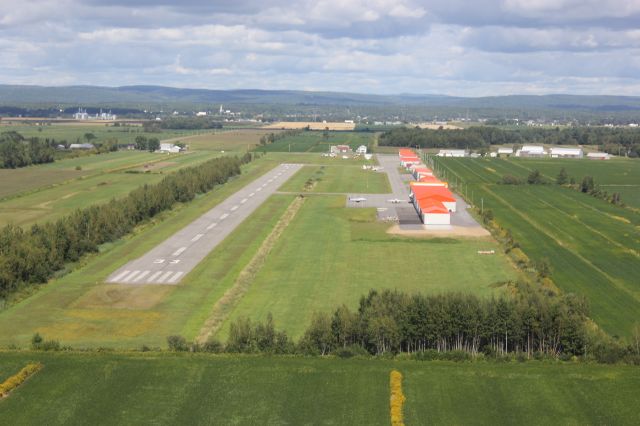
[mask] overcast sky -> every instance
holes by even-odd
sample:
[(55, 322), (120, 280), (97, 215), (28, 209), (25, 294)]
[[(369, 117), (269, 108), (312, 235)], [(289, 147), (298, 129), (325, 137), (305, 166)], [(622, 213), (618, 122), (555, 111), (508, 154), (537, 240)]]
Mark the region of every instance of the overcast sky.
[(141, 84), (220, 89), (243, 88), (323, 90), (369, 93), (429, 93), (467, 96), (558, 93), (640, 95), (640, 0), (330, 0), (308, 1), (263, 0), (0, 0), (0, 84), (72, 85), (83, 84), (112, 86)]

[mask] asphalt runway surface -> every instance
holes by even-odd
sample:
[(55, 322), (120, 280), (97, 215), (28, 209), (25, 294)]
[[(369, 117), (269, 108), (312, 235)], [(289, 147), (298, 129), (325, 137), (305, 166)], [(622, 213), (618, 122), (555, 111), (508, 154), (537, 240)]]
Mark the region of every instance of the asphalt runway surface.
[(281, 164), (243, 188), (176, 233), (141, 257), (124, 265), (108, 277), (106, 282), (138, 285), (147, 284), (176, 285), (221, 242), (246, 219), (286, 181), (296, 173), (302, 166), (297, 164)]

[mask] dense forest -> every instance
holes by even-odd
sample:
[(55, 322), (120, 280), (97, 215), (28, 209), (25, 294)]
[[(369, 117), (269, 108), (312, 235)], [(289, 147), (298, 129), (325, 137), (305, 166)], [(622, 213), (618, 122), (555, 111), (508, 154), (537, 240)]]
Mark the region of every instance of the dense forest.
[(182, 169), (166, 177), (157, 184), (142, 186), (120, 199), (113, 199), (107, 203), (78, 210), (73, 213), (54, 222), (34, 225), (29, 229), (8, 225), (0, 230), (0, 298), (5, 298), (24, 284), (44, 283), (57, 271), (61, 270), (67, 262), (77, 261), (84, 254), (97, 251), (101, 244), (116, 240), (128, 233), (138, 224), (172, 207), (175, 203), (191, 201), (197, 193), (204, 193), (225, 182), (231, 177), (240, 173), (240, 166), (252, 159), (251, 154), (246, 154), (242, 158), (232, 157), (216, 158), (194, 167)]
[(539, 128), (505, 129), (489, 126), (479, 126), (458, 130), (436, 130), (413, 128), (397, 128), (384, 133), (380, 137), (379, 142), (380, 146), (405, 146), (425, 148), (451, 148), (485, 150), (492, 145), (510, 144), (514, 145), (533, 144), (576, 145), (597, 145), (602, 150), (617, 155), (640, 156), (640, 130), (625, 128), (590, 127), (557, 128), (553, 129)]
[(9, 132), (4, 132), (0, 134), (0, 168), (18, 168), (36, 164), (49, 163), (54, 161), (55, 145), (55, 141), (43, 140), (35, 138), (26, 139), (17, 132), (11, 131)]

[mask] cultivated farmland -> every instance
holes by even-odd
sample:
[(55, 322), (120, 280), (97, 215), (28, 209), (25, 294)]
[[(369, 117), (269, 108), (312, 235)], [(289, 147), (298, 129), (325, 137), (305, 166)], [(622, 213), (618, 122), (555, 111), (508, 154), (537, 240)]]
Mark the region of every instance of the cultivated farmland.
[[(561, 289), (586, 296), (590, 303), (593, 319), (609, 333), (624, 336), (629, 334), (640, 310), (640, 288), (638, 278), (640, 274), (640, 241), (638, 237), (640, 217), (632, 210), (614, 206), (599, 199), (554, 184), (546, 185), (503, 185), (495, 183), (505, 174), (525, 176), (529, 173), (525, 166), (534, 168), (526, 161), (517, 162), (501, 160), (446, 159), (436, 162), (451, 182), (464, 182), (460, 190), (479, 205), (482, 197), (484, 208), (493, 210), (498, 223), (510, 230), (526, 254), (536, 260), (547, 259), (551, 266), (552, 278)], [(598, 167), (612, 167), (607, 163), (585, 161), (592, 176), (606, 176)], [(640, 163), (630, 165), (636, 174)], [(555, 159), (546, 162), (555, 163)]]
[(370, 152), (373, 145), (374, 137), (372, 133), (344, 132), (329, 132), (328, 138), (323, 137), (323, 132), (311, 131), (305, 131), (293, 136), (289, 136), (278, 140), (266, 146), (256, 148), (259, 152), (316, 152), (320, 153), (329, 152), (331, 145), (349, 145), (354, 150), (361, 145), (367, 146)]
[(0, 423), (50, 424), (207, 424), (231, 421), (235, 424), (345, 424), (388, 425), (390, 420), (389, 403), (389, 373), (393, 368), (403, 374), (404, 411), (407, 424), (533, 424), (573, 423), (578, 424), (636, 424), (640, 412), (635, 402), (640, 379), (640, 370), (634, 367), (537, 363), (511, 364), (351, 360), (330, 359), (149, 354), (59, 354), (6, 352), (0, 355), (0, 377), (12, 374), (28, 362), (40, 361), (45, 367), (0, 403)]

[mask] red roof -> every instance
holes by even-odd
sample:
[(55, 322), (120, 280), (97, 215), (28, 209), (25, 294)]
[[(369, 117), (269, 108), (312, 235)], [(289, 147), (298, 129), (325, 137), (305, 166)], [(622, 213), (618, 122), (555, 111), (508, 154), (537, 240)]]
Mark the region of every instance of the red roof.
[(430, 198), (418, 199), (418, 204), (422, 213), (433, 214), (449, 214), (449, 210), (439, 201)]
[(416, 154), (413, 150), (409, 149), (399, 149), (399, 156), (416, 156)]
[(412, 170), (417, 173), (432, 173), (432, 170), (426, 167), (417, 167)]
[(403, 161), (414, 161), (419, 162), (420, 160), (420, 158), (416, 156), (400, 156), (400, 160)]
[(411, 185), (411, 190), (415, 199), (419, 200), (423, 198), (435, 197), (438, 201), (451, 202), (457, 201), (449, 189), (443, 186), (437, 186), (413, 185), (413, 182)]

